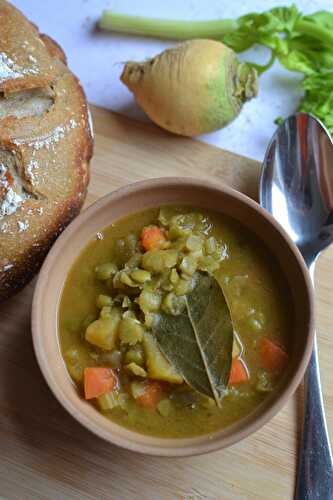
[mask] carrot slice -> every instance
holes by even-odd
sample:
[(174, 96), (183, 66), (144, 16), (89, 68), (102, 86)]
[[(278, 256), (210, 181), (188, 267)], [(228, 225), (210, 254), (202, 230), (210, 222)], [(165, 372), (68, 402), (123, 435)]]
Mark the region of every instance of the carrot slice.
[(114, 372), (111, 368), (99, 367), (89, 367), (84, 369), (84, 385), (85, 399), (90, 399), (98, 397), (108, 392), (112, 391), (115, 386), (117, 382), (117, 377)]
[(241, 359), (237, 358), (233, 358), (231, 368), (229, 380), (229, 384), (234, 385), (244, 383), (248, 381), (249, 377), (247, 369), (244, 363)]
[(157, 226), (150, 226), (143, 228), (141, 235), (141, 243), (144, 249), (147, 250), (155, 249), (160, 247), (161, 243), (165, 241), (166, 239), (164, 234), (162, 230)]
[(147, 381), (144, 385), (144, 390), (142, 395), (136, 398), (136, 401), (141, 407), (155, 409), (157, 405), (163, 397), (163, 393), (161, 385), (155, 381)]
[(288, 354), (284, 351), (282, 347), (267, 338), (263, 338), (260, 345), (260, 350), (261, 364), (264, 369), (270, 372), (281, 372), (285, 367), (288, 361)]

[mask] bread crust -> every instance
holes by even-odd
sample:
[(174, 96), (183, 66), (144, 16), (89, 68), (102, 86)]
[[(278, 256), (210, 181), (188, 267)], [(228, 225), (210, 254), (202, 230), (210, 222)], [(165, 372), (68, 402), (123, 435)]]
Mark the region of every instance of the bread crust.
[(47, 50), (51, 57), (56, 58), (60, 60), (66, 65), (67, 65), (67, 58), (63, 50), (59, 44), (54, 40), (52, 38), (45, 34), (40, 34), (40, 37), (43, 41), (47, 49)]
[[(4, 99), (11, 99), (15, 92), (37, 89), (47, 90), (48, 108), (41, 112), (37, 105), (32, 107), (34, 113), (30, 116), (15, 116), (16, 111), (0, 117), (0, 303), (24, 287), (37, 272), (50, 247), (61, 232), (79, 212), (85, 199), (89, 180), (89, 162), (92, 156), (93, 144), (86, 99), (79, 81), (66, 66), (66, 57), (59, 45), (46, 35), (40, 35), (35, 27), (18, 11), (4, 0), (0, 0), (0, 24), (7, 22), (6, 37), (0, 39), (0, 54), (6, 54), (12, 61), (16, 50), (33, 52), (32, 66), (42, 69), (37, 75), (28, 71), (23, 75), (12, 78), (1, 77), (1, 55), (0, 60), (0, 91)], [(26, 61), (25, 56), (20, 54), (17, 61)], [(20, 111), (20, 105), (14, 104), (13, 109)], [(1, 162), (1, 158), (7, 158), (9, 163)], [(16, 35), (21, 45), (12, 39)], [(20, 23), (16, 31), (13, 26)], [(22, 38), (27, 42), (22, 45)]]

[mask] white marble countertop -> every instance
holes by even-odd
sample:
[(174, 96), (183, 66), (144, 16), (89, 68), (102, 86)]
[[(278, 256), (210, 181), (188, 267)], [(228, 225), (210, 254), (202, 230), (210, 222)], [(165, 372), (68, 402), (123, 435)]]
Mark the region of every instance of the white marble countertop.
[[(58, 0), (54, 2), (42, 0), (12, 0), (40, 29), (55, 38), (65, 50), (72, 70), (78, 75), (82, 82), (90, 102), (139, 119), (147, 120), (144, 114), (136, 105), (131, 94), (119, 80), (123, 62), (129, 59), (141, 60), (156, 54), (174, 43), (152, 39), (103, 33), (96, 30), (96, 23), (103, 9), (110, 8), (117, 12), (155, 17), (186, 19), (234, 18), (252, 11), (263, 11), (276, 6), (296, 4), (299, 9), (306, 13), (311, 13), (317, 10), (333, 10), (333, 0), (253, 0), (246, 2), (239, 0), (222, 1), (218, 0), (169, 0), (165, 2), (161, 0), (141, 0), (137, 2), (130, 0)], [(232, 124), (221, 130), (201, 137), (198, 139), (226, 149), (261, 160), (264, 154), (266, 146), (275, 128), (274, 119), (278, 116), (286, 116), (294, 111), (301, 96), (298, 86), (299, 76), (283, 69), (276, 63), (271, 70), (260, 78), (260, 89), (258, 97), (245, 105), (239, 117)], [(256, 48), (241, 57), (259, 61), (267, 60), (267, 51)]]

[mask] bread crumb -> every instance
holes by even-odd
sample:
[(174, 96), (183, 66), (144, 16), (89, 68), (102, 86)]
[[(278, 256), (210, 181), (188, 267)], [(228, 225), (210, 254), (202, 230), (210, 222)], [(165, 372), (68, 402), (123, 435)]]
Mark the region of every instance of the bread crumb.
[(0, 232), (5, 233), (7, 233), (8, 232), (9, 224), (6, 222), (1, 225), (0, 226)]
[(24, 201), (25, 197), (22, 195), (17, 194), (12, 188), (9, 188), (6, 193), (0, 205), (0, 220), (6, 215), (10, 215), (14, 213), (19, 208), (23, 201)]
[(29, 227), (29, 221), (25, 220), (26, 221), (17, 221), (17, 225), (19, 230), (19, 233), (22, 232), (26, 231)]
[(34, 63), (38, 62), (37, 61), (35, 57), (30, 54), (28, 56), (29, 61), (33, 62)]
[(3, 267), (3, 271), (5, 272), (9, 270), (14, 267), (14, 265), (9, 263), (9, 264), (4, 265)]
[(26, 168), (26, 173), (29, 178), (30, 181), (33, 186), (36, 184), (36, 179), (34, 170), (38, 169), (39, 167), (39, 166), (37, 161), (32, 159), (33, 160), (30, 160)]

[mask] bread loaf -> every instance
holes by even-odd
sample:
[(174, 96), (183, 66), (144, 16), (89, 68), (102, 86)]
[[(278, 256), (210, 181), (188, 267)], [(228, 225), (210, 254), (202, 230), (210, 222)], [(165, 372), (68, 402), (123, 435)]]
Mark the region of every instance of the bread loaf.
[(38, 270), (48, 250), (58, 235), (78, 213), (85, 199), (89, 176), (89, 163), (92, 153), (92, 139), (85, 96), (78, 80), (68, 69), (65, 56), (61, 48), (47, 36), (39, 34), (38, 30), (16, 9), (4, 0), (0, 0), (0, 301), (4, 300), (24, 286)]

